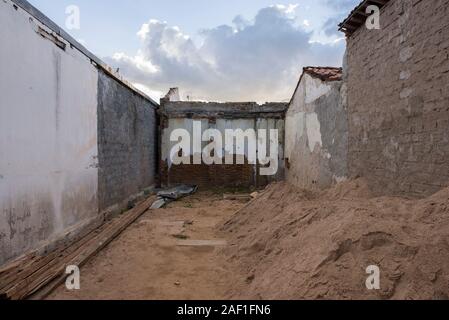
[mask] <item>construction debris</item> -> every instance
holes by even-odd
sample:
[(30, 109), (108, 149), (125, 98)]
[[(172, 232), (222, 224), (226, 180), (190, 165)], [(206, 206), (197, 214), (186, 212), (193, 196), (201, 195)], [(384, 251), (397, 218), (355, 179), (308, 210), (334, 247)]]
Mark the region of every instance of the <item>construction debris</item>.
[(167, 203), (168, 205), (168, 201), (165, 200), (167, 199), (162, 198), (159, 198), (152, 204), (151, 209), (158, 209), (163, 208)]
[(158, 197), (151, 207), (151, 209), (158, 209), (162, 208), (168, 204), (172, 202), (187, 196), (193, 194), (197, 191), (198, 187), (191, 185), (179, 185), (179, 186), (158, 192), (157, 195)]
[(65, 272), (67, 266), (75, 266), (80, 267), (107, 245), (127, 228), (133, 222), (149, 209), (150, 205), (154, 202), (155, 198), (154, 196), (142, 202), (131, 210), (110, 221), (107, 222), (78, 241), (68, 246), (59, 248), (49, 254), (44, 256), (33, 253), (23, 258), (19, 261), (13, 262), (0, 270), (0, 299), (19, 300), (31, 297), (38, 299), (44, 298), (49, 294), (58, 286), (65, 281), (66, 276)]

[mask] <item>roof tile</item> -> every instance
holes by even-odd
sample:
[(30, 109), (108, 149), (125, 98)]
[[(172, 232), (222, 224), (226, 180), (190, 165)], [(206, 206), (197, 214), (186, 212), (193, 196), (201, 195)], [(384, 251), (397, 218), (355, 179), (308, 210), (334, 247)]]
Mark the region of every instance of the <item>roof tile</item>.
[(330, 67), (306, 67), (302, 70), (306, 73), (312, 76), (320, 79), (323, 81), (338, 81), (342, 80), (343, 72), (342, 68)]

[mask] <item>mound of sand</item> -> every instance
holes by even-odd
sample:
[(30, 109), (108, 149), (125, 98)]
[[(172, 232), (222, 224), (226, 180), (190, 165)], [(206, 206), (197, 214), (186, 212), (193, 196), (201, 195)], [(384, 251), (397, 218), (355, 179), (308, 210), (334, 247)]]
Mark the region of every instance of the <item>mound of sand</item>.
[[(231, 240), (231, 245), (222, 252), (231, 263), (238, 265), (247, 281), (235, 283), (231, 298), (290, 299), (449, 299), (449, 189), (444, 190), (427, 199), (419, 200), (409, 200), (389, 197), (373, 198), (363, 180), (359, 179), (341, 184), (330, 190), (317, 194), (298, 190), (285, 183), (273, 184), (258, 198), (230, 219), (222, 228)], [(381, 273), (381, 290), (368, 290), (365, 284), (367, 277), (366, 268), (371, 265), (379, 266)]]

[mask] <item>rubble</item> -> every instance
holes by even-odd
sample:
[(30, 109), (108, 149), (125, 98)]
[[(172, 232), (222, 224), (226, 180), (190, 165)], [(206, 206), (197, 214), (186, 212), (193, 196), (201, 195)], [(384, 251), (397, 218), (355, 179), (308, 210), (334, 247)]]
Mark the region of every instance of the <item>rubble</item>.
[(194, 193), (197, 191), (197, 186), (187, 185), (180, 185), (175, 187), (158, 192), (157, 195), (158, 197), (151, 207), (151, 209), (159, 209), (165, 207), (169, 203), (177, 200)]

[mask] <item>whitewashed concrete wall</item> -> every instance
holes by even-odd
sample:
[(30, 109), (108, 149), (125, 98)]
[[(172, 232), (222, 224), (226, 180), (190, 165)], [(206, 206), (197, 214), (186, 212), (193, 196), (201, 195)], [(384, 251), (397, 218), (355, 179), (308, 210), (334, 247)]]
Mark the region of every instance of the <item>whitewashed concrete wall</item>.
[(98, 177), (97, 168), (97, 70), (83, 54), (67, 45), (64, 51), (52, 41), (38, 34), (39, 27), (51, 32), (19, 7), (15, 9), (9, 0), (0, 2), (0, 211), (0, 264), (43, 243), (59, 236), (68, 230), (87, 222), (98, 215), (97, 192)]
[[(238, 118), (225, 118), (213, 117), (213, 121), (207, 118), (197, 119), (178, 117), (168, 118), (161, 133), (161, 167), (162, 184), (169, 184), (182, 181), (188, 181), (204, 187), (204, 184), (214, 187), (249, 186), (261, 187), (273, 181), (284, 179), (284, 138), (285, 120), (280, 118), (260, 117), (255, 116), (254, 118)], [(226, 157), (232, 154), (236, 155), (236, 159), (231, 158), (234, 164), (227, 166), (205, 165), (200, 154), (210, 142), (202, 142), (201, 147), (196, 149), (201, 152), (195, 152), (193, 146), (194, 122), (201, 123), (201, 131), (197, 130), (196, 137), (202, 137), (204, 132), (209, 129), (216, 129), (221, 133), (222, 143), (221, 152), (216, 150), (215, 157), (222, 159), (214, 164), (226, 164)], [(176, 167), (172, 171), (173, 165), (170, 154), (179, 141), (171, 141), (171, 134), (178, 129), (183, 129), (190, 133), (190, 150), (183, 149), (183, 163), (189, 163), (195, 160), (190, 169), (184, 166), (182, 174)], [(250, 150), (246, 134), (253, 134), (247, 130), (252, 130), (260, 140), (260, 129), (266, 130), (266, 149), (265, 156), (270, 157), (270, 167), (273, 172), (263, 174), (262, 170), (268, 171), (259, 164), (255, 163), (262, 151), (258, 149), (258, 142), (254, 142), (255, 149)], [(233, 143), (234, 151), (227, 150), (226, 143), (226, 130), (231, 130), (235, 133), (240, 132), (239, 137), (245, 141), (245, 146)], [(271, 149), (272, 143), (278, 143), (278, 155), (273, 155)], [(278, 133), (278, 140), (270, 134), (271, 129), (276, 129)], [(277, 157), (276, 162), (273, 161), (273, 156)], [(202, 166), (195, 168), (195, 164)], [(217, 174), (223, 178), (216, 178)], [(207, 178), (207, 174), (212, 175)]]
[(346, 85), (341, 81), (326, 82), (305, 73), (304, 74), (287, 111), (285, 126), (285, 157), (288, 162), (286, 170), (286, 177), (287, 181), (299, 187), (307, 189), (322, 189), (347, 179), (347, 150), (348, 136), (346, 101)]
[[(267, 130), (267, 149), (268, 155), (270, 148), (270, 139), (269, 135), (270, 129), (277, 129), (279, 133), (279, 158), (283, 160), (284, 150), (284, 143), (283, 139), (284, 135), (284, 119), (262, 119), (216, 119), (216, 123), (211, 124), (208, 119), (171, 118), (168, 121), (168, 126), (162, 130), (161, 149), (161, 157), (162, 161), (167, 163), (170, 168), (172, 164), (170, 157), (170, 152), (177, 143), (170, 140), (171, 133), (177, 129), (183, 129), (189, 132), (191, 135), (190, 153), (184, 151), (184, 155), (188, 158), (193, 155), (193, 121), (201, 122), (201, 137), (207, 129), (217, 129), (221, 133), (223, 140), (222, 142), (223, 148), (222, 154), (225, 155), (225, 133), (227, 129), (234, 130), (239, 129), (245, 131), (249, 129), (255, 130), (257, 135), (259, 129), (263, 129)], [(245, 143), (245, 150), (236, 148), (235, 153), (238, 156), (243, 156), (248, 160), (248, 147)], [(209, 144), (209, 142), (203, 142), (201, 150)], [(282, 167), (278, 170), (282, 172)], [(280, 161), (281, 166), (283, 161)]]

